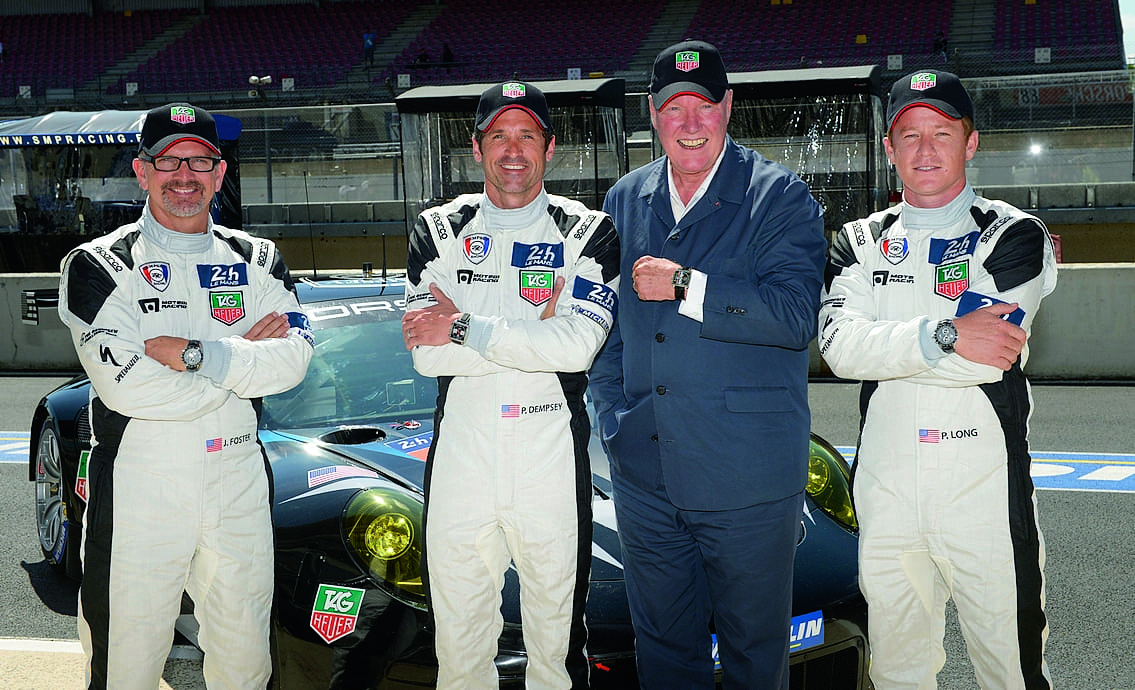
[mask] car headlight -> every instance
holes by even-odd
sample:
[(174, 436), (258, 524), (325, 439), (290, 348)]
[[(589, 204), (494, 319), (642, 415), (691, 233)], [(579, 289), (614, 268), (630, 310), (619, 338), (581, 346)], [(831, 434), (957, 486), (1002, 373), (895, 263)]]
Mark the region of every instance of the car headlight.
[(423, 532), (423, 504), (412, 497), (391, 489), (368, 489), (355, 494), (348, 503), (342, 516), (342, 528), (345, 541), (358, 564), (367, 570), (380, 587), (398, 600), (422, 610), (426, 609), (421, 567)]
[(810, 442), (807, 483), (805, 489), (816, 505), (838, 523), (853, 532), (858, 532), (858, 525), (852, 502), (850, 490), (850, 468), (840, 453), (820, 437), (812, 435)]

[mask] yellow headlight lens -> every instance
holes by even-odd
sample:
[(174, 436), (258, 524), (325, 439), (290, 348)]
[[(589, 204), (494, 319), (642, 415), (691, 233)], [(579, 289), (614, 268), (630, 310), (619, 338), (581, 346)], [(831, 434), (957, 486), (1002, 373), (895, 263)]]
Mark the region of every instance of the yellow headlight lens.
[(858, 531), (858, 525), (851, 499), (850, 484), (850, 470), (846, 462), (836, 450), (813, 433), (810, 443), (807, 483), (805, 489), (818, 507), (835, 520), (851, 531)]
[(412, 497), (392, 489), (369, 489), (357, 493), (349, 502), (343, 516), (343, 534), (349, 549), (361, 566), (365, 567), (381, 587), (400, 600), (424, 609), (424, 591), (421, 572), (422, 534), (422, 504)]

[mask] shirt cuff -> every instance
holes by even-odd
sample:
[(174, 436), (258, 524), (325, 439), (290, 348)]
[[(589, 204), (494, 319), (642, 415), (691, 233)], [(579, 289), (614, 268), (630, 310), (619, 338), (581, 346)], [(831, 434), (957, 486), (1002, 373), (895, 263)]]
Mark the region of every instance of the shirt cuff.
[(194, 373), (207, 377), (218, 384), (222, 383), (227, 375), (231, 361), (231, 347), (228, 343), (221, 341), (202, 341), (203, 360), (200, 368)]
[(927, 363), (933, 366), (946, 357), (948, 353), (944, 352), (934, 339), (934, 332), (936, 328), (937, 322), (928, 318), (923, 321), (920, 330), (919, 341), (923, 356)]
[(703, 322), (704, 314), (704, 301), (707, 285), (707, 275), (695, 269), (692, 269), (690, 283), (686, 291), (685, 300), (679, 300), (678, 313), (699, 322)]
[(469, 347), (483, 355), (486, 350), (493, 330), (494, 320), (492, 317), (473, 315), (471, 313), (468, 330), (464, 346)]

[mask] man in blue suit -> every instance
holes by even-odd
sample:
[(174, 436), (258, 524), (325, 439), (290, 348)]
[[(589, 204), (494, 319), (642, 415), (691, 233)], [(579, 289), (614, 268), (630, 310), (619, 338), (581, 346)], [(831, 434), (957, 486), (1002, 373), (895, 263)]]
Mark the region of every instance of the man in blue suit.
[(826, 249), (821, 210), (804, 183), (786, 169), (733, 142), (726, 133), (733, 99), (719, 51), (706, 42), (688, 41), (667, 48), (655, 59), (650, 90), (651, 119), (667, 155), (623, 177), (608, 193), (604, 207), (621, 235), (623, 284), (616, 324), (592, 369), (591, 387), (611, 472), (641, 683), (643, 688), (714, 688), (710, 620), (715, 626), (726, 688), (769, 690), (787, 688), (793, 563), (807, 469), (810, 417), (807, 399), (808, 344), (814, 336)]

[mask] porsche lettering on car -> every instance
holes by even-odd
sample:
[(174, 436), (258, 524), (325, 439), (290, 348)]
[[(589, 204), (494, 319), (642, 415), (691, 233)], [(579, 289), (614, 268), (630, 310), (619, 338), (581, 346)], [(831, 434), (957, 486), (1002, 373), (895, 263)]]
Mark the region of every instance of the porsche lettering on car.
[[(315, 353), (305, 379), (292, 390), (263, 399), (258, 436), (214, 439), (219, 445), (259, 441), (272, 465), (275, 554), (275, 599), (273, 617), (273, 688), (360, 688), (393, 689), (432, 687), (437, 673), (422, 575), (425, 460), (433, 437), (436, 382), (417, 373), (402, 340), (400, 320), (405, 308), (401, 276), (298, 281), (296, 288), (315, 333)], [(791, 688), (867, 689), (866, 606), (857, 587), (857, 526), (850, 499), (848, 466), (838, 451), (814, 435), (796, 559), (791, 640)], [(88, 413), (89, 382), (79, 377), (42, 398), (32, 418), (29, 477), (35, 484), (37, 529), (44, 558), (70, 577), (81, 578), (79, 549), (86, 499), (99, 488), (88, 483), (87, 460), (92, 439)], [(594, 523), (593, 556), (586, 616), (593, 688), (637, 688), (633, 635), (625, 592), (619, 540), (605, 457), (594, 434), (591, 443)], [(502, 602), (505, 624), (496, 661), (503, 688), (523, 688), (525, 659), (516, 572), (508, 571)], [(500, 414), (541, 414), (542, 409), (507, 404)], [(707, 642), (717, 649), (713, 630), (706, 630)]]

